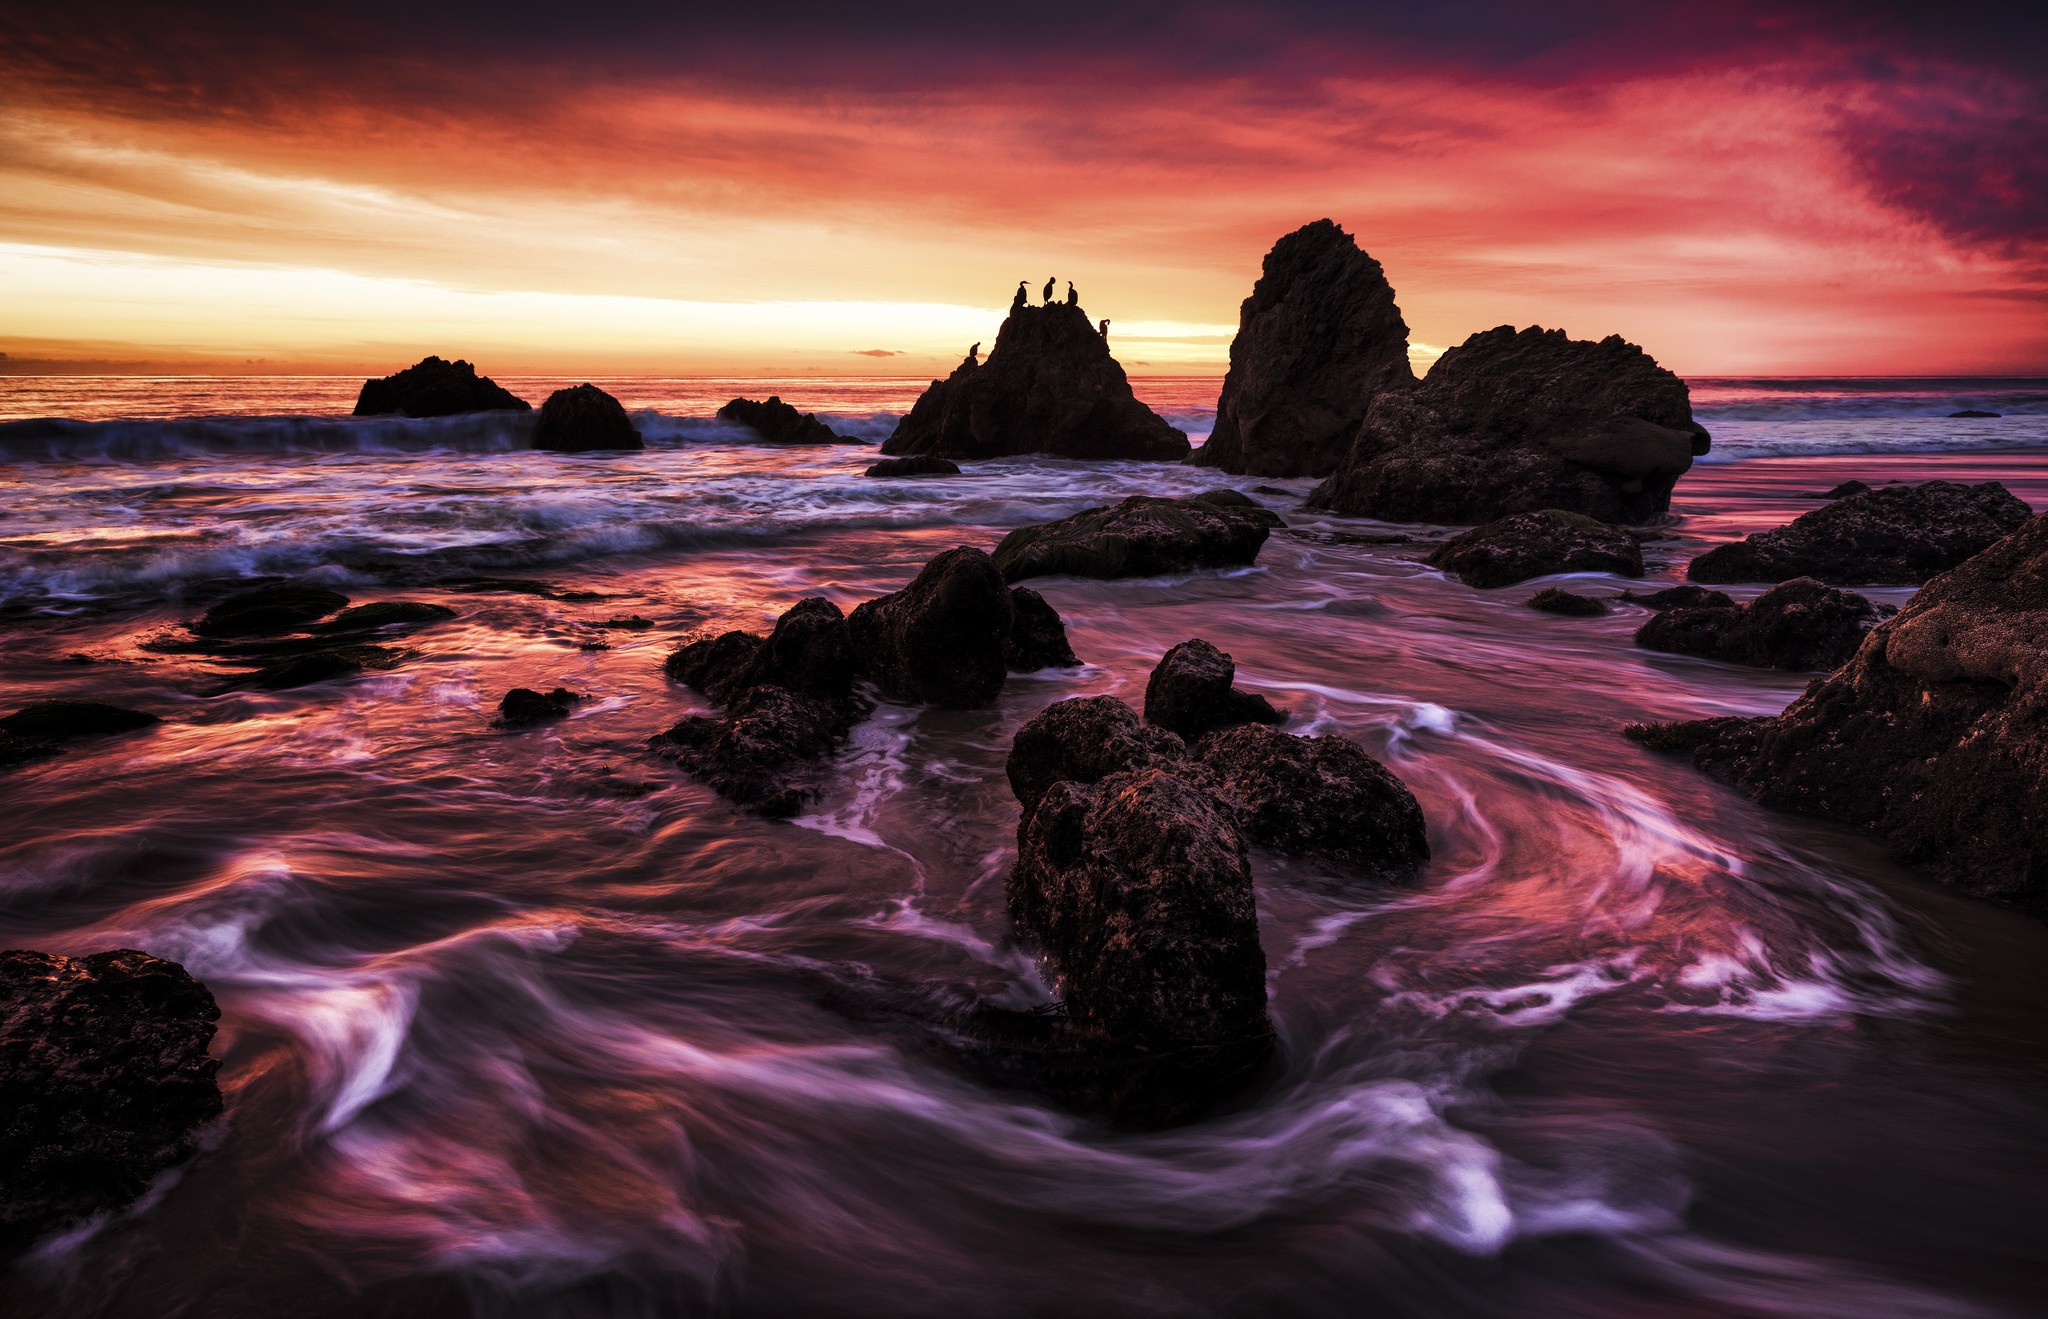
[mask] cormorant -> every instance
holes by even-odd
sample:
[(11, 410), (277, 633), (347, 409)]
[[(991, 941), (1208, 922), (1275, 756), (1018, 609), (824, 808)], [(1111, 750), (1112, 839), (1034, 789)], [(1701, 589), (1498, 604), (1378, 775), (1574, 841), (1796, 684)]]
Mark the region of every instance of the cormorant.
[(971, 346), (966, 358), (966, 365), (978, 365), (979, 342), (978, 341)]
[(1054, 277), (1048, 279), (1044, 289), (1043, 296), (1044, 301), (1047, 305), (1051, 305), (1053, 298), (1058, 278)]
[(1020, 280), (1011, 308), (1012, 312), (1020, 310), (1026, 305), (1028, 296), (1027, 287), (1027, 281)]
[(1099, 333), (1103, 341), (1107, 341), (1110, 323), (1109, 318), (1105, 318), (1100, 321)]
[(1070, 306), (1077, 305), (1077, 295), (1071, 279), (1067, 284), (1066, 304)]

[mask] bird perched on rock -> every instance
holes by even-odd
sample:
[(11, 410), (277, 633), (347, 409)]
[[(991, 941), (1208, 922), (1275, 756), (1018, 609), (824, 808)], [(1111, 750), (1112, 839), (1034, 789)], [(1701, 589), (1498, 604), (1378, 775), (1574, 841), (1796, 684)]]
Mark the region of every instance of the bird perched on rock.
[(1012, 312), (1022, 309), (1026, 305), (1028, 297), (1027, 282), (1020, 279), (1011, 307)]
[(1105, 343), (1108, 336), (1110, 321), (1107, 317), (1100, 321), (1099, 332), (1100, 336)]
[(1052, 302), (1057, 282), (1057, 277), (1051, 277), (1046, 283), (1043, 293), (1043, 300), (1049, 306)]
[(1067, 282), (1066, 305), (1072, 306), (1077, 305), (1077, 295), (1074, 285), (1071, 280)]
[(965, 365), (978, 365), (979, 343), (977, 340), (970, 348), (965, 360)]

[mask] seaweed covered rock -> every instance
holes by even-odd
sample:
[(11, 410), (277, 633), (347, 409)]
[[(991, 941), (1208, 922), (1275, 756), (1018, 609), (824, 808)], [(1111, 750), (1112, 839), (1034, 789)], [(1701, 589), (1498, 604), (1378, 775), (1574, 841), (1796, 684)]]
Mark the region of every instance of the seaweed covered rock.
[(1213, 732), (1194, 745), (1194, 759), (1207, 770), (1229, 816), (1252, 842), (1293, 855), (1314, 856), (1377, 879), (1407, 880), (1419, 877), (1430, 856), (1423, 810), (1404, 783), (1355, 743), (1340, 736), (1299, 737), (1252, 723)]
[(327, 588), (293, 583), (261, 586), (236, 593), (210, 607), (189, 629), (197, 636), (214, 639), (273, 636), (299, 631), (348, 607), (350, 597)]
[(461, 360), (451, 362), (432, 355), (390, 376), (365, 381), (353, 411), (356, 416), (399, 415), (417, 418), (446, 416), (472, 412), (502, 410), (528, 412), (532, 406), (496, 384), (491, 378), (480, 376), (469, 362)]
[(1615, 523), (1640, 523), (1666, 512), (1674, 484), (1709, 446), (1707, 431), (1693, 420), (1686, 384), (1635, 346), (1614, 335), (1598, 342), (1572, 340), (1561, 331), (1503, 326), (1475, 335), (1443, 355), (1414, 389), (1383, 391), (1372, 403), (1342, 464), (1310, 497), (1310, 504), (1344, 514), (1402, 521), (1477, 523), (1541, 509), (1560, 509)]
[(928, 476), (952, 476), (961, 474), (961, 468), (951, 460), (927, 455), (885, 459), (872, 464), (865, 469), (864, 476), (872, 478), (908, 478)]
[(803, 695), (781, 687), (762, 686), (745, 689), (726, 706), (722, 717), (689, 716), (653, 740), (653, 747), (735, 804), (771, 818), (797, 815), (806, 801), (817, 796), (823, 775), (819, 764), (843, 745), (859, 715), (853, 703)]
[(1633, 728), (1629, 734), (1647, 745), (1690, 753), (1695, 763), (1770, 806), (1797, 810), (1873, 830), (1889, 840), (1901, 855), (1962, 892), (2016, 902), (2048, 914), (2048, 516), (2035, 516), (2012, 534), (1924, 586), (1900, 613), (1870, 631), (1847, 664), (1814, 683), (1779, 717), (1729, 718)]
[(779, 445), (834, 444), (855, 442), (837, 434), (813, 414), (801, 412), (772, 394), (765, 402), (736, 397), (716, 411), (716, 417), (751, 429), (766, 442)]
[(73, 958), (26, 950), (0, 951), (0, 1096), (4, 1096), (4, 1120), (0, 1120), (0, 1266), (23, 1252), (42, 1235), (133, 1203), (160, 1173), (196, 1153), (201, 1130), (224, 1112), (215, 1060), (207, 1053), (219, 1015), (213, 996), (176, 964), (125, 948)]
[(1408, 330), (1380, 264), (1358, 248), (1353, 237), (1326, 218), (1283, 236), (1265, 257), (1260, 278), (1242, 305), (1212, 434), (1192, 461), (1233, 473), (1272, 476), (1327, 476), (1338, 468), (1371, 404), (1384, 392), (1409, 389), (1416, 383), (1408, 358)]
[(1143, 722), (1128, 705), (1113, 696), (1066, 699), (1051, 705), (1021, 727), (1015, 735), (1005, 768), (1010, 785), (1027, 819), (1053, 784), (1064, 781), (1091, 784), (1120, 771), (1181, 762), (1188, 748), (1177, 735)]
[(1264, 696), (1233, 687), (1235, 668), (1233, 658), (1199, 637), (1179, 644), (1169, 649), (1148, 677), (1144, 707), (1144, 721), (1165, 728), (1190, 742), (1211, 730), (1246, 723), (1277, 724), (1285, 719)]
[(890, 697), (951, 708), (979, 708), (992, 703), (1006, 680), (1014, 613), (1008, 586), (985, 551), (962, 546), (933, 557), (905, 589), (859, 605), (848, 619), (848, 630), (864, 670)]
[(1958, 565), (2024, 524), (2031, 515), (2028, 506), (1995, 481), (1966, 486), (1942, 480), (1910, 485), (1893, 485), (1844, 497), (1799, 516), (1789, 524), (1713, 548), (1692, 560), (1686, 575), (1701, 583), (1771, 582), (1806, 576), (1834, 585), (1919, 584)]
[(1010, 671), (1021, 673), (1035, 672), (1048, 668), (1073, 668), (1082, 664), (1070, 645), (1063, 619), (1043, 596), (1028, 587), (1011, 587), (1009, 594), (1012, 607), (1012, 622), (1005, 649), (1005, 660)]
[(1656, 611), (1685, 607), (1732, 607), (1736, 601), (1726, 593), (1691, 584), (1682, 584), (1650, 592), (1639, 592), (1624, 590), (1619, 597), (1622, 601)]
[(738, 689), (736, 683), (765, 639), (758, 634), (735, 629), (715, 636), (688, 643), (670, 655), (664, 663), (664, 673), (672, 680), (683, 683), (716, 701), (723, 702)]
[(1073, 459), (1148, 459), (1178, 461), (1190, 452), (1187, 439), (1137, 399), (1102, 334), (1077, 304), (1013, 307), (985, 361), (966, 360), (945, 380), (932, 382), (881, 448), (884, 455), (984, 459), (1040, 452)]
[(1550, 587), (1536, 593), (1529, 601), (1530, 607), (1539, 611), (1569, 617), (1593, 617), (1602, 616), (1610, 612), (1610, 605), (1602, 598), (1572, 593), (1556, 587)]
[(617, 399), (593, 385), (587, 383), (553, 392), (542, 406), (532, 436), (532, 447), (537, 450), (571, 453), (645, 449), (643, 439)]
[(1751, 666), (1793, 670), (1831, 669), (1849, 660), (1880, 613), (1865, 597), (1803, 577), (1779, 584), (1749, 604), (1669, 608), (1648, 619), (1635, 633), (1635, 643), (1648, 649), (1693, 655)]
[(528, 688), (513, 688), (502, 698), (499, 708), (500, 722), (509, 727), (527, 727), (565, 718), (583, 697), (564, 688), (557, 687), (545, 693)]
[(0, 719), (0, 734), (32, 743), (56, 743), (83, 737), (110, 735), (154, 726), (162, 722), (157, 715), (97, 701), (60, 699), (33, 702)]
[(1504, 517), (1451, 539), (1428, 556), (1427, 562), (1474, 587), (1493, 588), (1556, 573), (1605, 572), (1640, 578), (1644, 570), (1639, 544), (1627, 532), (1586, 516), (1555, 508)]
[(1279, 516), (1234, 491), (1215, 491), (1185, 499), (1133, 496), (1111, 506), (1089, 509), (1057, 521), (1017, 528), (1006, 535), (992, 557), (1006, 580), (1014, 582), (1036, 576), (1058, 574), (1100, 578), (1149, 576), (1252, 564), (1274, 527), (1282, 525)]

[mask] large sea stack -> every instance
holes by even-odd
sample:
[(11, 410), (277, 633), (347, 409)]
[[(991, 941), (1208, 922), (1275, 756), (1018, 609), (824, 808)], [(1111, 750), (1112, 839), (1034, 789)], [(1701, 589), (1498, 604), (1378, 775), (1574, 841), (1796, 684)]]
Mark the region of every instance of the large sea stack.
[(532, 435), (534, 449), (570, 453), (645, 449), (644, 441), (621, 405), (613, 396), (593, 385), (587, 383), (553, 392), (544, 404)]
[(1311, 494), (1310, 504), (1348, 515), (1407, 521), (1472, 524), (1544, 509), (1561, 509), (1612, 523), (1641, 523), (1666, 512), (1674, 483), (1710, 445), (1706, 430), (1693, 421), (1686, 384), (1637, 347), (1614, 335), (1596, 343), (1570, 339), (1563, 331), (1503, 326), (1475, 335), (1442, 356), (1415, 389), (1383, 391), (1373, 403), (1342, 466)]
[(431, 355), (391, 376), (367, 380), (360, 391), (353, 415), (401, 415), (414, 418), (435, 417), (490, 410), (531, 411), (531, 405), (498, 386), (491, 378), (480, 376), (469, 362), (461, 360), (451, 362)]
[(1282, 477), (1327, 476), (1338, 468), (1371, 404), (1384, 392), (1411, 389), (1416, 382), (1408, 358), (1408, 331), (1381, 266), (1332, 221), (1323, 218), (1282, 237), (1268, 253), (1251, 295), (1243, 303), (1212, 435), (1193, 461), (1234, 473)]
[(985, 361), (966, 360), (945, 380), (932, 382), (881, 448), (886, 456), (929, 455), (961, 459), (983, 459), (1033, 453), (1088, 460), (1139, 459), (1178, 461), (1190, 452), (1187, 438), (1137, 400), (1103, 336), (1077, 304), (1014, 307)]

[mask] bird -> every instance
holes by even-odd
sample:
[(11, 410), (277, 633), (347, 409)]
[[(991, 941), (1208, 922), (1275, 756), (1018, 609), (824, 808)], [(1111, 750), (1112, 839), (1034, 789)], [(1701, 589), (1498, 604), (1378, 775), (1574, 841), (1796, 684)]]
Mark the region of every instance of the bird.
[(979, 346), (979, 340), (971, 346), (966, 358), (966, 363), (972, 365), (978, 363)]
[(1058, 278), (1054, 277), (1048, 279), (1044, 288), (1043, 297), (1044, 301), (1049, 306), (1052, 302)]
[(1099, 332), (1100, 336), (1105, 343), (1108, 336), (1110, 321), (1107, 317), (1100, 321)]
[(1011, 308), (1013, 312), (1021, 309), (1026, 305), (1028, 297), (1027, 281), (1020, 280)]
[(1072, 306), (1077, 304), (1077, 295), (1074, 285), (1070, 279), (1067, 284), (1066, 304)]

